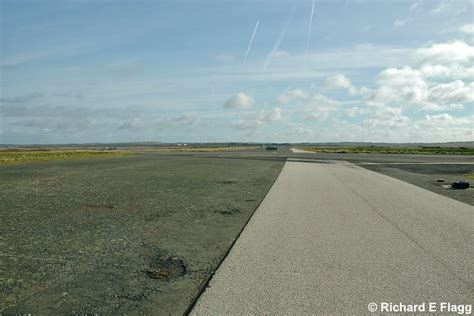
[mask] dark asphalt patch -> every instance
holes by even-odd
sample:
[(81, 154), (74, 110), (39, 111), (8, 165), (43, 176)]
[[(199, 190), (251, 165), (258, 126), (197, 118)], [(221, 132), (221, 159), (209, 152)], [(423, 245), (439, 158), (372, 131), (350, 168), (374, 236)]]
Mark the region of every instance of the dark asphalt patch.
[(434, 192), (474, 206), (474, 190), (451, 190), (451, 183), (455, 181), (464, 180), (469, 181), (463, 175), (473, 173), (473, 166), (464, 164), (441, 164), (361, 164), (360, 167), (384, 174), (412, 184)]

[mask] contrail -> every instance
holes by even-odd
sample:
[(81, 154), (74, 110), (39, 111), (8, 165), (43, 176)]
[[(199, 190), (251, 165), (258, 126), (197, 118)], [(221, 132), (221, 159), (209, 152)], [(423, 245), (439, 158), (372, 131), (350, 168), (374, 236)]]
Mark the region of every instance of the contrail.
[(308, 32), (306, 44), (305, 57), (305, 66), (307, 62), (307, 55), (310, 41), (311, 35), (312, 25), (313, 13), (314, 15), (315, 0), (313, 0), (312, 3), (311, 13), (310, 16)]
[(253, 33), (250, 40), (245, 56), (243, 64), (244, 62), (244, 65), (246, 61), (251, 47), (253, 42), (253, 40), (259, 25), (259, 21), (258, 19), (254, 28)]
[(277, 51), (282, 40), (285, 34), (287, 28), (292, 18), (295, 7), (293, 7), (290, 13), (289, 17), (276, 42), (272, 50), (265, 61), (264, 66), (264, 71), (266, 71), (271, 59), (276, 51)]

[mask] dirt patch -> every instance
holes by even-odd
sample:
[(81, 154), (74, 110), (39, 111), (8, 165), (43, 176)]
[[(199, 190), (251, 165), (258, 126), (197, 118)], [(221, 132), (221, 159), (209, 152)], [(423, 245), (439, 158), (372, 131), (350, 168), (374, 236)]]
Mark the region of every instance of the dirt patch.
[(96, 204), (86, 204), (84, 205), (88, 208), (108, 209), (113, 209), (117, 207), (109, 203), (98, 203)]
[(217, 181), (217, 183), (226, 185), (227, 184), (233, 184), (237, 183), (237, 181), (231, 180), (220, 180), (222, 181)]
[(223, 210), (217, 211), (215, 212), (223, 215), (233, 215), (241, 212), (241, 210), (237, 208), (235, 208), (228, 210)]
[(143, 272), (148, 278), (160, 280), (172, 280), (182, 276), (186, 274), (187, 268), (185, 262), (181, 259), (173, 257), (163, 258), (160, 256), (156, 256), (149, 259), (149, 268), (143, 271)]

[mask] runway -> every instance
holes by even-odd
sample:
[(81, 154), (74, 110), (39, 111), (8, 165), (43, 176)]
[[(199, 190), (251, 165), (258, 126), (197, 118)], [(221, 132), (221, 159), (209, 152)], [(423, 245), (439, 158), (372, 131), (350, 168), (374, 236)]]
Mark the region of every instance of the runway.
[(337, 313), (352, 314), (368, 313), (368, 303), (374, 303), (380, 312), (381, 303), (412, 304), (449, 302), (453, 304), (473, 304), (474, 288), (474, 207), (431, 192), (399, 180), (344, 162), (309, 163), (292, 161), (286, 163), (277, 180), (243, 231), (239, 238), (190, 313), (199, 315), (220, 314), (311, 314)]
[(303, 150), (296, 148), (291, 148), (291, 152), (294, 153), (311, 153), (309, 154), (315, 153), (310, 151), (304, 150)]

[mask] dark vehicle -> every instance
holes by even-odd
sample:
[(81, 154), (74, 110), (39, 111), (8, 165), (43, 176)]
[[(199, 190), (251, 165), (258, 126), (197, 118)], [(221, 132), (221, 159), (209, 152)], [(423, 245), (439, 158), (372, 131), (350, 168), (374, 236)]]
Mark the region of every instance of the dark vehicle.
[(469, 182), (465, 181), (454, 181), (451, 186), (452, 189), (466, 189), (470, 187), (470, 186)]
[(278, 147), (276, 146), (267, 146), (266, 149), (268, 151), (274, 150), (274, 151), (278, 150)]

